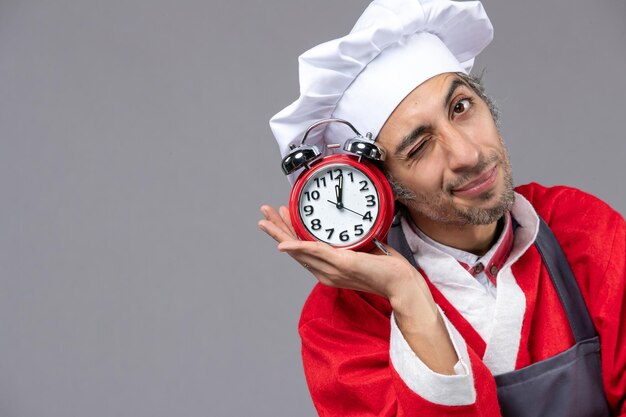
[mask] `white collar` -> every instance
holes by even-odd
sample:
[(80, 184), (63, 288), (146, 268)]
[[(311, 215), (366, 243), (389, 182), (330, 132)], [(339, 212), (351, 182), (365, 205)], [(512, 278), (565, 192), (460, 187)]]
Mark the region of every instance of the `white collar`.
[[(502, 242), (502, 234), (498, 240), (482, 258), (475, 255), (437, 242), (426, 235), (416, 227), (412, 227), (412, 222), (403, 215), (401, 222), (406, 239), (418, 265), (425, 269), (426, 264), (434, 258), (441, 259), (452, 259), (472, 265), (479, 261), (484, 262), (489, 260)], [(520, 194), (515, 193), (515, 200), (511, 210), (512, 217), (517, 221), (518, 226), (515, 231), (513, 246), (505, 265), (509, 265), (515, 262), (533, 243), (537, 235), (539, 227), (539, 218), (529, 201)], [(438, 277), (429, 277), (434, 284)]]
[(425, 242), (456, 259), (458, 261), (464, 263), (470, 267), (472, 267), (480, 262), (484, 265), (488, 265), (499, 247), (503, 244), (505, 233), (511, 222), (511, 216), (507, 215), (504, 218), (504, 223), (502, 230), (498, 239), (484, 255), (478, 256), (472, 253), (466, 251), (442, 244), (434, 240), (427, 235), (413, 222), (408, 219), (407, 220), (410, 225), (413, 232), (414, 232)]

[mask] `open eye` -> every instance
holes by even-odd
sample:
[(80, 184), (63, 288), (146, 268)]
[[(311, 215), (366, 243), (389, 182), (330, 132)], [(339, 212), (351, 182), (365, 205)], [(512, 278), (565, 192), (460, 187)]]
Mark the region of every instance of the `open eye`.
[(461, 100), (456, 103), (452, 111), (456, 114), (461, 114), (465, 112), (471, 107), (472, 103), (471, 99), (467, 98)]

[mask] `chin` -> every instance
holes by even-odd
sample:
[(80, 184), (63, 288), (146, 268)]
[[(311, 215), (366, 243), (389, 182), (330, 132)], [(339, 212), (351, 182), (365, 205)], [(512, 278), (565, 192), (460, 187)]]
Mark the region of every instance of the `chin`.
[(409, 202), (405, 203), (411, 210), (428, 219), (435, 222), (444, 224), (461, 226), (466, 225), (483, 225), (490, 224), (497, 221), (509, 211), (514, 201), (514, 195), (512, 187), (501, 187), (504, 189), (499, 192), (493, 189), (482, 193), (474, 197), (470, 200), (457, 198), (453, 196), (449, 199), (431, 200), (422, 204), (414, 202)]

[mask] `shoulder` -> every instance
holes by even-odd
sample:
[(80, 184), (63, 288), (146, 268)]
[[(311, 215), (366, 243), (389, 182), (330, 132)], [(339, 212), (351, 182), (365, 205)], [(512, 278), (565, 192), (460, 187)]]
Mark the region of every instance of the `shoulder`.
[(587, 216), (592, 215), (599, 215), (603, 217), (616, 218), (622, 217), (607, 204), (593, 195), (573, 187), (563, 186), (556, 186), (548, 187), (535, 183), (531, 183), (516, 187), (515, 191), (528, 199), (538, 213), (544, 220), (550, 224), (552, 220), (571, 216), (570, 222), (573, 220), (584, 223), (590, 220)]
[(562, 186), (547, 187), (534, 183), (516, 187), (516, 191), (527, 199), (533, 206), (540, 217), (547, 223), (559, 242), (578, 278), (595, 276), (599, 278), (602, 273), (616, 257), (624, 258), (623, 237), (626, 231), (624, 220), (621, 215), (604, 202), (593, 195), (572, 187)]
[(601, 235), (604, 240), (608, 234), (612, 234), (624, 221), (621, 215), (600, 199), (590, 194), (573, 187), (563, 186), (546, 187), (536, 183), (532, 183), (516, 187), (515, 190), (530, 202), (538, 214), (551, 228), (556, 235), (572, 233), (582, 233), (588, 235)]

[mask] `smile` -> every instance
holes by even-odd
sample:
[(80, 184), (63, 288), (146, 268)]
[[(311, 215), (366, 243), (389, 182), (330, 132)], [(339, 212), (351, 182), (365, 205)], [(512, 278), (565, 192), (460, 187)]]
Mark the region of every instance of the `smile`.
[(495, 182), (497, 175), (497, 166), (494, 167), (486, 171), (478, 177), (470, 182), (466, 184), (461, 187), (453, 189), (452, 193), (458, 196), (465, 197), (473, 197), (478, 195), (490, 189)]

